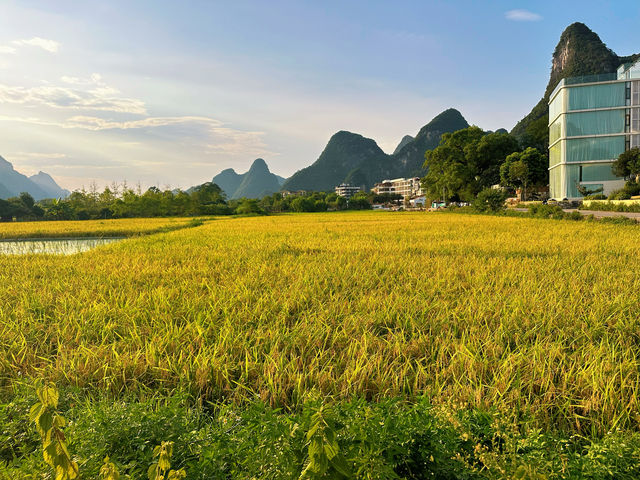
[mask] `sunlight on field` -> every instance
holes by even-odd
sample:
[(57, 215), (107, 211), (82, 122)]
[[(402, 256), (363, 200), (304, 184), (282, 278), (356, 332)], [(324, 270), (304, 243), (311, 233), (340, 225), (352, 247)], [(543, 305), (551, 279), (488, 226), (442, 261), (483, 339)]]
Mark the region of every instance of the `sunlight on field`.
[[(640, 287), (637, 227), (516, 218), (417, 213), (393, 214), (368, 212), (217, 219), (201, 227), (131, 239), (72, 257), (8, 257), (0, 262), (0, 374), (3, 385), (25, 376), (47, 377), (56, 381), (111, 393), (185, 390), (205, 399), (239, 401), (259, 397), (275, 405), (297, 405), (311, 389), (339, 398), (429, 394), (437, 401), (501, 407), (515, 415), (529, 410), (539, 425), (605, 429), (636, 426), (640, 377), (638, 355), (640, 305), (636, 298)], [(77, 222), (79, 228), (102, 228), (99, 222)], [(132, 221), (147, 228), (162, 220)]]
[(193, 220), (189, 218), (133, 218), (131, 219), (118, 219), (75, 221), (49, 221), (0, 223), (0, 239), (30, 238), (65, 237), (98, 237), (109, 236), (113, 237), (124, 236), (131, 236), (175, 229)]

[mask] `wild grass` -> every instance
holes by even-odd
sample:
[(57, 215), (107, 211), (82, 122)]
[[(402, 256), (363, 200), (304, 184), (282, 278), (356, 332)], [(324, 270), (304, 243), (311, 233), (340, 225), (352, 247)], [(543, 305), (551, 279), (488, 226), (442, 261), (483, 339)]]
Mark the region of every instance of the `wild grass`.
[(358, 212), (219, 219), (195, 228), (131, 239), (71, 257), (3, 257), (0, 269), (0, 384), (7, 387), (26, 378), (43, 378), (103, 395), (186, 392), (196, 399), (240, 404), (257, 400), (296, 411), (310, 391), (324, 398), (340, 399), (429, 396), (434, 403), (496, 409), (511, 419), (529, 418), (532, 426), (598, 435), (616, 429), (638, 430), (640, 306), (636, 300), (640, 285), (637, 229), (628, 226), (520, 218), (442, 214)]

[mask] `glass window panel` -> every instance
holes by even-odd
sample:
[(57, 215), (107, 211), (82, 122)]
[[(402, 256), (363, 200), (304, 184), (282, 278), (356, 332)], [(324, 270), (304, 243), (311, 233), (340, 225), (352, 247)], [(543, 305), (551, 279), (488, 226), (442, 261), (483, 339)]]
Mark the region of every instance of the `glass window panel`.
[(618, 180), (619, 178), (614, 175), (612, 171), (612, 164), (596, 164), (592, 165), (582, 165), (582, 181), (586, 182), (599, 181), (607, 181)]
[(550, 180), (550, 198), (560, 199), (562, 195), (561, 188), (561, 167), (557, 167), (550, 170), (549, 174)]
[(561, 115), (555, 122), (550, 125), (549, 130), (549, 143), (551, 144), (563, 136), (562, 133), (562, 124), (564, 123), (564, 119)]
[(552, 120), (556, 118), (557, 116), (565, 111), (565, 91), (563, 88), (556, 96), (549, 106), (549, 119)]
[(552, 167), (555, 165), (559, 164), (561, 161), (561, 157), (562, 147), (563, 141), (561, 141), (556, 144), (550, 148), (549, 155), (549, 166)]
[(625, 90), (626, 86), (624, 82), (619, 83), (573, 87), (568, 90), (569, 100), (568, 105), (570, 110), (575, 110), (625, 106)]
[(614, 137), (586, 138), (584, 139), (572, 139), (566, 140), (567, 144), (566, 149), (566, 162), (581, 162), (597, 160), (615, 160), (621, 153), (625, 151), (625, 136), (616, 136)]
[(632, 108), (634, 109), (631, 109), (631, 131), (636, 132), (640, 131), (640, 109), (636, 108)]
[(639, 81), (636, 81), (632, 82), (632, 105), (640, 105), (640, 83)]
[(577, 185), (579, 184), (580, 166), (576, 165), (566, 166), (565, 174), (566, 176), (566, 183), (567, 197), (570, 198), (581, 197), (577, 189)]
[(594, 135), (618, 133), (624, 133), (625, 129), (625, 110), (606, 110), (604, 111), (586, 112), (566, 114), (566, 123), (567, 137), (587, 135)]

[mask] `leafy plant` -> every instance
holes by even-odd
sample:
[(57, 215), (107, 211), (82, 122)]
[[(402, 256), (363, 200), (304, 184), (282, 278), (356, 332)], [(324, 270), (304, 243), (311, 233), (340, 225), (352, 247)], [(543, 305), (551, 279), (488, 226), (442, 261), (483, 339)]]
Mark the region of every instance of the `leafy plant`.
[(53, 469), (56, 480), (72, 480), (78, 476), (78, 464), (72, 459), (67, 447), (66, 440), (62, 429), (66, 423), (65, 419), (57, 413), (59, 394), (54, 384), (48, 383), (37, 388), (37, 394), (39, 401), (31, 408), (29, 417), (36, 425), (37, 429), (41, 436), (44, 461)]
[(100, 480), (119, 480), (120, 476), (119, 472), (115, 464), (111, 462), (108, 456), (104, 458), (104, 463), (99, 472)]
[(163, 441), (162, 443), (154, 448), (153, 456), (157, 460), (149, 467), (148, 474), (149, 480), (180, 480), (186, 478), (186, 473), (184, 469), (176, 470), (171, 469), (171, 465), (170, 461), (173, 453), (173, 442), (167, 441)]
[(308, 407), (309, 427), (306, 436), (307, 457), (306, 465), (299, 479), (337, 479), (350, 478), (350, 469), (340, 450), (337, 438), (337, 427), (330, 407), (324, 405)]

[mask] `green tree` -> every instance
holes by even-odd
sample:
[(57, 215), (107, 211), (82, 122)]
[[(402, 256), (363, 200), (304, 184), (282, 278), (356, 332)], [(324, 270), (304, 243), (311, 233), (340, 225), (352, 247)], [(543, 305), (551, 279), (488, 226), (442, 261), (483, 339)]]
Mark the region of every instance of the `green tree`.
[(527, 198), (526, 193), (527, 187), (533, 185), (546, 185), (548, 182), (547, 157), (540, 153), (540, 151), (532, 147), (529, 147), (522, 152), (516, 152), (507, 156), (500, 168), (500, 182), (503, 186), (523, 189), (523, 200)]
[(446, 201), (457, 197), (461, 199), (470, 201), (483, 189), (499, 182), (500, 176), (499, 172), (500, 166), (506, 156), (518, 150), (518, 143), (512, 136), (506, 133), (493, 133), (487, 134), (475, 125), (452, 133), (443, 134), (440, 144), (436, 149), (426, 152), (424, 167), (428, 169), (428, 173), (422, 180), (423, 187), (431, 198), (441, 198)]
[(345, 198), (334, 193), (332, 193), (327, 196), (326, 202), (327, 200), (328, 207), (334, 210), (343, 210), (347, 208), (347, 201)]
[(13, 208), (11, 204), (7, 200), (0, 199), (0, 222), (9, 222), (13, 220)]
[(640, 174), (640, 148), (636, 147), (626, 151), (619, 155), (618, 159), (612, 164), (612, 171), (614, 175), (628, 179), (631, 177), (636, 177), (636, 182)]
[(358, 192), (347, 200), (348, 209), (355, 210), (364, 210), (372, 208), (369, 199), (368, 195), (364, 192)]
[(292, 210), (296, 212), (311, 212), (315, 211), (315, 202), (312, 198), (308, 197), (297, 197), (291, 201), (291, 206)]
[(260, 206), (257, 199), (251, 199), (243, 198), (237, 208), (236, 207), (235, 213), (240, 215), (257, 214), (265, 214), (264, 210)]
[(22, 192), (19, 196), (20, 201), (29, 209), (33, 209), (35, 202), (34, 198), (28, 193), (26, 192)]
[(473, 193), (476, 194), (483, 189), (500, 183), (500, 167), (506, 157), (520, 149), (517, 141), (514, 137), (507, 133), (491, 133), (482, 137), (478, 142), (470, 143), (465, 149), (465, 155), (470, 169), (473, 173), (474, 177), (474, 182), (472, 186)]

